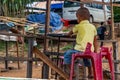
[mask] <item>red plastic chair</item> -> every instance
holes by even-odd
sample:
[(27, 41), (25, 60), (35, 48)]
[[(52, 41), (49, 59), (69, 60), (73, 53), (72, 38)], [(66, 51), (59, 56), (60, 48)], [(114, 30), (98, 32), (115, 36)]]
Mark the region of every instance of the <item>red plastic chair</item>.
[(112, 48), (109, 52), (109, 49), (104, 47), (102, 47), (100, 53), (99, 54), (97, 53), (91, 52), (91, 46), (93, 46), (89, 43), (88, 42), (85, 52), (81, 54), (82, 53), (77, 53), (72, 55), (71, 71), (70, 74), (70, 80), (72, 80), (74, 69), (74, 63), (75, 59), (79, 57), (80, 58), (87, 58), (91, 59), (94, 73), (94, 80), (103, 80), (103, 76), (102, 65), (102, 57), (104, 57), (104, 55), (107, 60), (108, 58), (111, 73), (112, 79), (113, 80), (114, 80), (114, 68), (112, 60), (112, 54), (111, 56), (112, 50)]
[[(71, 80), (73, 79), (74, 65), (74, 63), (75, 59), (79, 57), (80, 58), (87, 58), (91, 59), (93, 67), (94, 75), (94, 79), (97, 80), (103, 80), (102, 69), (102, 58), (101, 54), (96, 54), (98, 53), (91, 52), (91, 46), (93, 46), (89, 43), (88, 42), (85, 52), (81, 54), (82, 53), (77, 53), (72, 55), (72, 61), (71, 66), (70, 79)], [(99, 64), (98, 65), (98, 63), (99, 63)]]
[(115, 80), (114, 69), (114, 64), (112, 60), (112, 47), (109, 51), (109, 48), (103, 47), (102, 47), (100, 51), (100, 52), (102, 56), (103, 57), (104, 57), (108, 60), (111, 74), (111, 79), (114, 80)]

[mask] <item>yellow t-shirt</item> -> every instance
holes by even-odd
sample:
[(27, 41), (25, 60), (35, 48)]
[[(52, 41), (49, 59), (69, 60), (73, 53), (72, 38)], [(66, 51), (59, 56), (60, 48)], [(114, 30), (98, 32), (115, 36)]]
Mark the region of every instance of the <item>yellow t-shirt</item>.
[(84, 51), (85, 51), (87, 43), (90, 42), (92, 45), (92, 49), (90, 50), (94, 51), (94, 45), (93, 47), (94, 38), (97, 34), (97, 33), (96, 29), (94, 25), (90, 24), (88, 20), (83, 20), (85, 21), (82, 21), (73, 28), (73, 33), (77, 34), (76, 39), (76, 44), (74, 48), (75, 50)]

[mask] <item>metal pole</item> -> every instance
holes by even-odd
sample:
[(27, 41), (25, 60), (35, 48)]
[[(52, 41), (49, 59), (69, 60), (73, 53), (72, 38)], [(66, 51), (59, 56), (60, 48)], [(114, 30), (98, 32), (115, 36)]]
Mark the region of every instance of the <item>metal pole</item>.
[(44, 41), (44, 52), (46, 52), (48, 47), (47, 34), (49, 32), (49, 28), (50, 18), (50, 10), (51, 0), (47, 0), (46, 9), (47, 9), (46, 14), (46, 21), (45, 28)]
[[(105, 5), (103, 3), (104, 15), (104, 20), (106, 21), (107, 20), (106, 17)], [(101, 1), (104, 3), (104, 0)]]
[(27, 62), (27, 76), (25, 77), (30, 78), (32, 78), (32, 62), (34, 62), (29, 59), (32, 59), (33, 53), (33, 42), (34, 38), (32, 37), (30, 38), (28, 38), (28, 58), (29, 60)]
[[(58, 43), (57, 54), (57, 64), (58, 66), (59, 58), (59, 53), (60, 49), (59, 51), (60, 47), (60, 35), (58, 38)], [(55, 75), (55, 79), (57, 79), (57, 72)]]
[[(117, 42), (113, 42), (113, 53), (114, 61), (118, 60), (118, 55), (119, 57), (118, 52), (118, 42), (116, 41)], [(118, 63), (114, 63), (115, 73), (119, 72), (119, 70)], [(118, 78), (118, 74), (115, 74), (115, 80), (119, 79)]]
[[(19, 46), (18, 41), (16, 41), (16, 46), (17, 56), (19, 59)], [(18, 69), (20, 69), (20, 61), (18, 59), (17, 64), (18, 62)]]
[[(8, 43), (9, 42), (5, 41), (6, 49), (6, 59), (8, 59)], [(8, 69), (8, 60), (5, 60), (5, 69)]]
[[(49, 30), (50, 16), (50, 10), (51, 0), (47, 0), (46, 9), (47, 9), (46, 14), (46, 20), (45, 29), (44, 42), (44, 53), (46, 53), (48, 46), (47, 34)], [(48, 75), (49, 71), (49, 67), (45, 64), (43, 64), (43, 68), (42, 71), (43, 69), (42, 74), (42, 78), (48, 78), (49, 74)]]

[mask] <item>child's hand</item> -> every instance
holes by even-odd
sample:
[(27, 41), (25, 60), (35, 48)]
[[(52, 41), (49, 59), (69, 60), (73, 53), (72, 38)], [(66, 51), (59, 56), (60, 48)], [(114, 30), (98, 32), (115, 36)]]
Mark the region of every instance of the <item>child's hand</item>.
[(76, 34), (73, 34), (69, 37), (76, 37)]
[(110, 33), (107, 31), (106, 30), (105, 35), (108, 35)]
[(72, 37), (73, 32), (71, 31), (66, 35)]

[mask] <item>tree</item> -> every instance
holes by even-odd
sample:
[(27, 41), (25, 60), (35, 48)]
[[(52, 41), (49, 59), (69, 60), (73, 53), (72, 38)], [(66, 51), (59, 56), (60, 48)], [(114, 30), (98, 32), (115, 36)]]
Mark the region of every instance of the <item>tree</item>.
[(116, 22), (120, 22), (120, 7), (116, 7), (112, 8), (114, 9), (114, 21)]
[[(2, 11), (3, 14), (4, 12), (4, 16), (13, 16), (14, 17), (18, 14), (22, 14), (22, 17), (24, 15), (24, 11), (26, 7), (26, 4), (31, 3), (34, 1), (42, 1), (40, 0), (0, 0), (0, 11)], [(0, 14), (1, 14), (2, 13), (0, 13)]]

